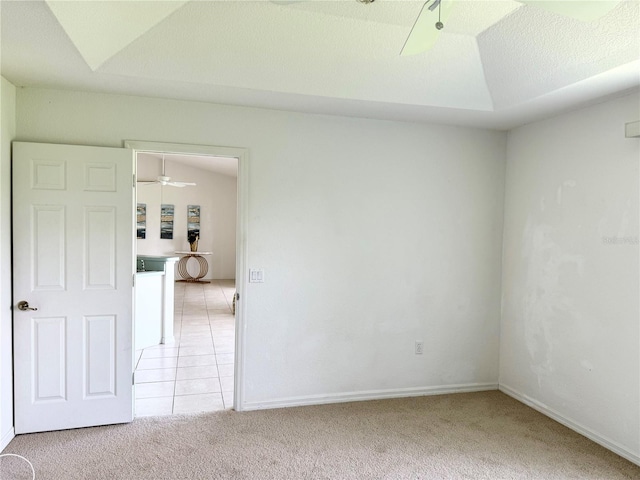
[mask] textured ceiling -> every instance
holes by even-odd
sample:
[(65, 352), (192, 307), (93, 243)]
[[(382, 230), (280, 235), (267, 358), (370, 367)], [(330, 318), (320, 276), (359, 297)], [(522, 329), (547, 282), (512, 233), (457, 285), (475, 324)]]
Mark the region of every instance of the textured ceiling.
[[(622, 2), (613, 11), (597, 20), (587, 22), (560, 16), (528, 6), (518, 10), (509, 16), (508, 20), (492, 26), (477, 37), (488, 88), (491, 93), (495, 108), (509, 107), (588, 78), (639, 58), (640, 52), (640, 14), (638, 2)], [(503, 68), (508, 62), (510, 69)]]
[(178, 2), (140, 2), (104, 1), (98, 2), (80, 1), (72, 2), (68, 1), (48, 0), (47, 4), (73, 43), (92, 70), (96, 69), (108, 59), (125, 47), (186, 3), (186, 1)]
[(453, 6), (435, 46), (423, 54), (401, 57), (399, 53), (424, 2), (409, 0), (378, 0), (367, 6), (354, 1), (301, 1), (285, 4), (266, 1), (83, 1), (77, 2), (1, 1), (2, 30), (2, 74), (14, 84), (156, 96), (326, 113), (507, 128), (610, 94), (632, 88), (640, 83), (640, 2), (636, 0), (597, 2), (602, 9), (597, 20), (583, 21), (537, 8), (535, 2), (446, 0)]

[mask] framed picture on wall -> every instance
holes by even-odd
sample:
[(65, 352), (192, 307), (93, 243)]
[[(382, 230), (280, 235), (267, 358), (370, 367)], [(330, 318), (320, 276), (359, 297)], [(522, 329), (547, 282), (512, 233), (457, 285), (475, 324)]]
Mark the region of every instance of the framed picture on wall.
[(137, 203), (137, 239), (146, 239), (146, 204), (142, 203)]
[(187, 205), (187, 239), (200, 235), (200, 205)]
[(161, 204), (161, 213), (160, 236), (161, 239), (173, 239), (174, 221), (174, 205), (170, 204)]

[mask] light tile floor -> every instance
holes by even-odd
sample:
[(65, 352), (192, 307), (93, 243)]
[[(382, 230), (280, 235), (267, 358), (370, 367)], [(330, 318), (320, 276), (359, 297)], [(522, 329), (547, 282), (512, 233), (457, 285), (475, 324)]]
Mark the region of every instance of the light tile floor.
[(234, 280), (215, 280), (210, 283), (175, 282), (175, 312), (174, 327), (175, 343), (155, 346), (137, 352), (135, 378), (136, 416), (164, 415), (210, 411), (233, 408), (233, 388), (235, 333), (235, 319), (231, 309), (235, 286)]

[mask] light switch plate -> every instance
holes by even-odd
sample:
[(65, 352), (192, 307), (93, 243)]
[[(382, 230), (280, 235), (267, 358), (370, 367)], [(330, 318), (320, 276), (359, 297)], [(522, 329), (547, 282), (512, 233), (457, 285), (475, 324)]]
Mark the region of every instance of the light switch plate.
[(250, 283), (264, 283), (264, 270), (260, 269), (250, 269), (249, 282)]

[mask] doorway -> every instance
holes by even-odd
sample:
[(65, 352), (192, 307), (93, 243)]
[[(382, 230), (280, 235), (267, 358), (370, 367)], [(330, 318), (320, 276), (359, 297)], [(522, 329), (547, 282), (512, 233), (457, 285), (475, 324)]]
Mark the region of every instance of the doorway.
[[(242, 283), (242, 223), (240, 217), (242, 199), (240, 187), (242, 160), (247, 154), (239, 149), (221, 152), (214, 147), (195, 147), (196, 151), (205, 148), (208, 152), (193, 152), (194, 146), (160, 144), (142, 145), (138, 142), (126, 142), (135, 151), (137, 167), (137, 206), (144, 204), (146, 211), (144, 238), (136, 239), (138, 255), (175, 256), (183, 265), (176, 271), (173, 298), (174, 338), (160, 344), (146, 346), (135, 354), (135, 416), (164, 415), (212, 411), (238, 407), (240, 386), (234, 379), (238, 378), (240, 351), (236, 346), (241, 342), (236, 333), (241, 319), (242, 304), (233, 300)], [(200, 220), (196, 252), (192, 252), (188, 236), (194, 226), (187, 222), (187, 215), (197, 206)], [(169, 177), (171, 182), (196, 183), (183, 187), (152, 183), (158, 176)], [(167, 218), (168, 205), (173, 209), (173, 232)], [(197, 262), (192, 258), (194, 253), (199, 257)]]

